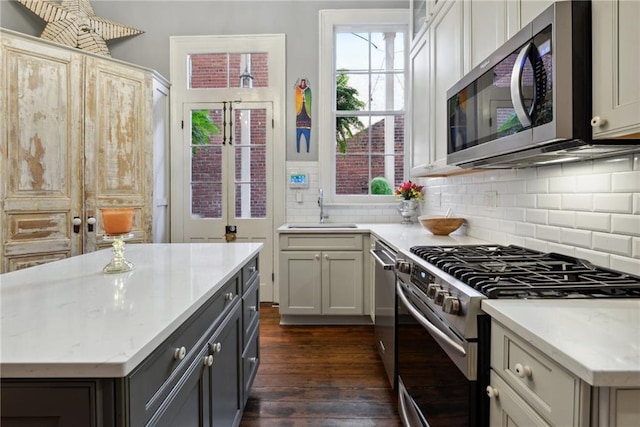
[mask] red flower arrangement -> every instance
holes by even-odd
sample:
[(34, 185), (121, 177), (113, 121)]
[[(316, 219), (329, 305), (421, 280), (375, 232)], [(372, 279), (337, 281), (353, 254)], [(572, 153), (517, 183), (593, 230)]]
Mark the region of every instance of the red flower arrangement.
[(398, 199), (409, 200), (415, 199), (422, 200), (424, 187), (417, 184), (409, 180), (405, 182), (400, 186), (395, 189), (395, 194)]

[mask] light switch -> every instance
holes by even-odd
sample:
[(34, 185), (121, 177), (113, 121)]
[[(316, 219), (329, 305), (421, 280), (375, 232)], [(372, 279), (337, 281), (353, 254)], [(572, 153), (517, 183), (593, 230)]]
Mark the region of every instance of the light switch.
[(301, 203), (302, 203), (302, 195), (301, 191), (297, 190), (295, 195), (296, 201), (296, 202)]

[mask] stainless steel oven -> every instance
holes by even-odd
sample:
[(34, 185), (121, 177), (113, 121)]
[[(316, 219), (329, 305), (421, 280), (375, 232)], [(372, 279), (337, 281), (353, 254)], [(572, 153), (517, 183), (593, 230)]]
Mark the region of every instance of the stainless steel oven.
[[(462, 333), (453, 329), (436, 309), (429, 307), (429, 298), (426, 292), (410, 280), (406, 274), (399, 274), (396, 284), (397, 300), (397, 357), (399, 412), (405, 426), (410, 427), (451, 427), (484, 426), (488, 425), (488, 401), (483, 396), (482, 390), (486, 387), (489, 366), (478, 353), (478, 337), (467, 338)], [(422, 270), (423, 281), (435, 283), (437, 278)], [(464, 304), (474, 304), (467, 300)], [(400, 267), (403, 261), (399, 260)]]

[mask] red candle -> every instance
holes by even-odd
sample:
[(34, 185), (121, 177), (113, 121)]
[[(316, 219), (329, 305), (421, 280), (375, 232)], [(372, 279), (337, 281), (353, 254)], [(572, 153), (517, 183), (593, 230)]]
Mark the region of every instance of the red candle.
[(105, 208), (101, 210), (104, 230), (107, 235), (112, 235), (123, 234), (131, 232), (134, 214), (134, 208)]

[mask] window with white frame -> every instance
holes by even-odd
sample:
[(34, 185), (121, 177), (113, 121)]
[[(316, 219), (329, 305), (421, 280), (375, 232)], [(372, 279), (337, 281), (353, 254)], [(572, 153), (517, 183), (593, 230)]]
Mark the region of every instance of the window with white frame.
[(406, 165), (404, 130), (406, 82), (405, 76), (407, 44), (408, 14), (406, 10), (381, 9), (377, 10), (320, 10), (320, 74), (319, 119), (320, 162), (323, 166), (320, 178), (322, 187), (331, 190), (325, 192), (328, 202), (340, 203), (361, 202), (387, 202), (393, 200), (393, 190), (403, 182)]

